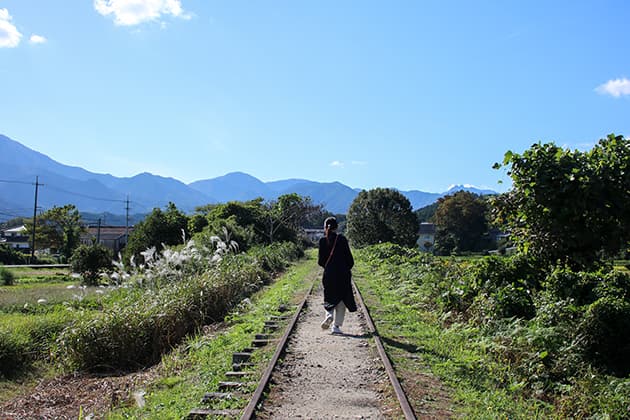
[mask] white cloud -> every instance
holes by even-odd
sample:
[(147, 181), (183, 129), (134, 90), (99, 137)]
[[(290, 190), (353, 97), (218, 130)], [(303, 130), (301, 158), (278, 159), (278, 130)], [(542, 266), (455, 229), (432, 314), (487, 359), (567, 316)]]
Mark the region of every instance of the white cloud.
[(9, 13), (8, 10), (3, 8), (4, 9), (0, 9), (0, 48), (6, 47), (7, 48), (13, 48), (18, 46), (20, 42), (22, 35), (17, 29), (16, 26), (11, 23), (12, 18)]
[(43, 36), (35, 34), (32, 34), (29, 41), (30, 41), (31, 44), (43, 44), (47, 42), (47, 39)]
[(340, 161), (334, 160), (336, 161), (332, 161), (329, 165), (333, 167), (343, 167), (344, 165), (344, 163)]
[(615, 97), (625, 96), (630, 95), (630, 80), (626, 78), (621, 78), (617, 79), (610, 80), (603, 84), (599, 86), (595, 89), (599, 94), (608, 95)]
[(132, 26), (151, 21), (159, 21), (163, 15), (169, 15), (184, 19), (190, 19), (191, 15), (183, 10), (181, 4), (181, 0), (94, 0), (94, 7), (97, 12), (104, 16), (114, 15), (114, 24), (122, 26)]

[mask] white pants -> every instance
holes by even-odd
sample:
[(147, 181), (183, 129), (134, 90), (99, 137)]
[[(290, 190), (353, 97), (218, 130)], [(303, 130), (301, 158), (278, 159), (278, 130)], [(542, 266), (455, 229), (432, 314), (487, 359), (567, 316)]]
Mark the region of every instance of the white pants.
[(346, 308), (345, 304), (341, 300), (336, 306), (333, 310), (333, 311), (328, 312), (333, 315), (334, 319), (334, 323), (337, 327), (341, 327), (343, 324), (345, 318)]

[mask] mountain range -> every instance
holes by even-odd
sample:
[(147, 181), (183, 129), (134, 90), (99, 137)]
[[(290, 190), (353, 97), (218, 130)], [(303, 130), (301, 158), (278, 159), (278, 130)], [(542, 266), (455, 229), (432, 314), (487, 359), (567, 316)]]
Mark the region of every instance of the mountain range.
[[(346, 213), (351, 203), (361, 190), (355, 189), (338, 182), (325, 183), (299, 179), (293, 179), (265, 182), (245, 173), (234, 172), (216, 178), (201, 180), (186, 184), (178, 180), (145, 173), (129, 177), (116, 177), (109, 174), (94, 173), (79, 167), (64, 165), (5, 136), (0, 134), (0, 221), (14, 217), (32, 215), (36, 189), (38, 209), (44, 209), (73, 203), (81, 212), (125, 214), (128, 206), (131, 213), (147, 213), (157, 207), (163, 208), (171, 201), (182, 211), (191, 212), (198, 206), (235, 200), (242, 201), (262, 197), (266, 200), (272, 200), (283, 194), (294, 193), (311, 197), (314, 203), (323, 204), (327, 210), (337, 214)], [(414, 191), (399, 191), (408, 198), (415, 210), (430, 204), (441, 197), (459, 190), (465, 190), (480, 194), (493, 194), (497, 192), (459, 185), (441, 193)]]

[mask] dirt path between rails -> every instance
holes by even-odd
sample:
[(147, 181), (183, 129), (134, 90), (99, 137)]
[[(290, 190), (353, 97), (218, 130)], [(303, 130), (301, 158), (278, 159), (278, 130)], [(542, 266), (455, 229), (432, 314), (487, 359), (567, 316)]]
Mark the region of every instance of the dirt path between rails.
[(256, 418), (265, 419), (376, 419), (403, 418), (403, 416), (364, 320), (364, 314), (359, 311), (346, 314), (346, 319), (342, 328), (344, 335), (332, 335), (329, 330), (323, 330), (320, 325), (324, 314), (321, 289), (317, 289), (309, 297), (305, 308), (288, 343), (285, 357), (272, 375), (270, 392)]

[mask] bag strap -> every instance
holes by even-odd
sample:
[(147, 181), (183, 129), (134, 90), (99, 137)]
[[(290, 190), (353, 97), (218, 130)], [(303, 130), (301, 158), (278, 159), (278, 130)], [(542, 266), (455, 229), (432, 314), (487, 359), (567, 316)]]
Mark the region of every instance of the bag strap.
[(327, 260), (324, 266), (324, 268), (326, 268), (330, 261), (332, 257), (333, 253), (335, 249), (336, 243), (339, 235), (336, 235), (334, 243)]

